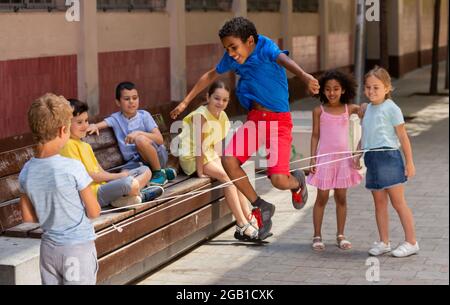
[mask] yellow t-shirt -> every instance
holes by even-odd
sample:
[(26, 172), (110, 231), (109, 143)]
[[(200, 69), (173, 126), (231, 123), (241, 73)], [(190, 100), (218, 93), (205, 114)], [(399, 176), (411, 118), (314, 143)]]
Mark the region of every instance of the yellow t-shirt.
[[(63, 148), (60, 153), (64, 157), (75, 159), (81, 161), (86, 169), (88, 173), (96, 173), (100, 172), (101, 168), (95, 156), (91, 145), (80, 140), (70, 139)], [(93, 182), (91, 185), (91, 187), (96, 197), (98, 190), (101, 184)]]
[(179, 150), (180, 156), (179, 158), (181, 167), (186, 174), (189, 175), (193, 174), (196, 170), (196, 159), (195, 159), (197, 147), (199, 148), (195, 142), (193, 123), (193, 117), (199, 114), (205, 118), (206, 122), (205, 126), (203, 128), (203, 132), (205, 135), (205, 139), (203, 144), (204, 148), (204, 165), (219, 158), (220, 157), (215, 150), (215, 145), (221, 142), (227, 135), (230, 129), (230, 123), (228, 117), (224, 111), (221, 112), (218, 119), (210, 113), (206, 106), (200, 106), (198, 109), (192, 112), (183, 119), (183, 130), (179, 137), (180, 137)]

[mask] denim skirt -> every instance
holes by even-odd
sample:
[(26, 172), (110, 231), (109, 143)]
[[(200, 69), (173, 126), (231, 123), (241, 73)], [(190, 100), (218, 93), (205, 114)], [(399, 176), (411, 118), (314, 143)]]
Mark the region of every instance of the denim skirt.
[(364, 161), (367, 168), (366, 179), (366, 188), (373, 191), (389, 189), (390, 188), (407, 182), (407, 178), (405, 175), (405, 165), (400, 151), (387, 147), (381, 147), (373, 150), (388, 149), (392, 149), (385, 151), (367, 151), (364, 156)]

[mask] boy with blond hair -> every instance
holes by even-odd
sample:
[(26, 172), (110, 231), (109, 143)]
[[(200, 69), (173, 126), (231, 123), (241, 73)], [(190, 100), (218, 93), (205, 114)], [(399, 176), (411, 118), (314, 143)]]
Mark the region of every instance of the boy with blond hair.
[(72, 117), (72, 109), (66, 99), (52, 94), (46, 94), (33, 102), (28, 112), (28, 122), (34, 137), (38, 144), (35, 157), (28, 161), (23, 168), (19, 176), (20, 193), (20, 204), (24, 222), (32, 222), (39, 223), (43, 231), (40, 250), (40, 269), (42, 284), (47, 285), (67, 284), (72, 285), (78, 285), (95, 284), (98, 267), (96, 250), (94, 241), (96, 237), (93, 226), (90, 220), (96, 218), (100, 215), (100, 207), (90, 187), (92, 181), (81, 162), (60, 156), (59, 152), (69, 139), (70, 135), (70, 125)]

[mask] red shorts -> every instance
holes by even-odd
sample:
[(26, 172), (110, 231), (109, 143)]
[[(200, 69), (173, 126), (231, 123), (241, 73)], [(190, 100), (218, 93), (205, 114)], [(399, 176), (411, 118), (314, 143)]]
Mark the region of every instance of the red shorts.
[(224, 156), (231, 156), (235, 157), (243, 164), (264, 144), (267, 152), (267, 161), (268, 175), (271, 176), (275, 174), (279, 174), (290, 175), (290, 163), (292, 139), (292, 128), (293, 128), (291, 112), (281, 113), (277, 113), (259, 110), (251, 110), (248, 115), (247, 122), (237, 130), (224, 152)]

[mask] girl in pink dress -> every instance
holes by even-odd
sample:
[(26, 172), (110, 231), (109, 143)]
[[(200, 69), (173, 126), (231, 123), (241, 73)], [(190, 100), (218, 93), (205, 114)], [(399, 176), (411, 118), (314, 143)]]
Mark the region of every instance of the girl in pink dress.
[(314, 234), (312, 248), (317, 251), (325, 250), (325, 245), (322, 241), (322, 234), (321, 229), (325, 208), (329, 198), (329, 191), (334, 189), (334, 196), (336, 204), (337, 226), (336, 244), (340, 249), (347, 250), (351, 249), (352, 245), (345, 237), (344, 232), (347, 210), (346, 194), (348, 188), (359, 184), (363, 180), (351, 158), (335, 162), (332, 161), (343, 159), (352, 156), (351, 149), (349, 145), (349, 119), (350, 115), (359, 113), (360, 106), (350, 104), (356, 93), (356, 82), (351, 76), (335, 70), (325, 72), (320, 81), (320, 98), (322, 105), (315, 108), (313, 112), (313, 132), (311, 142), (311, 156), (319, 156), (311, 160), (311, 172), (307, 179), (307, 183), (318, 188), (318, 193), (313, 212)]

